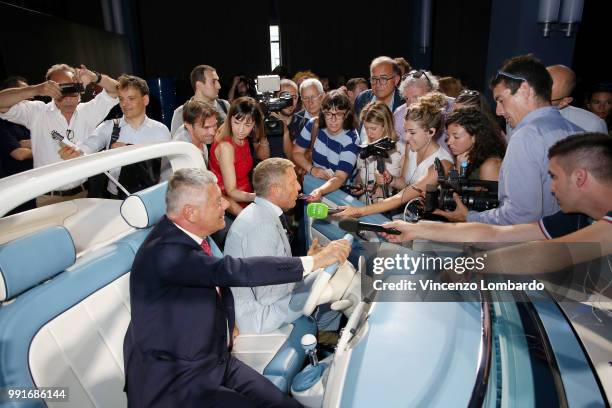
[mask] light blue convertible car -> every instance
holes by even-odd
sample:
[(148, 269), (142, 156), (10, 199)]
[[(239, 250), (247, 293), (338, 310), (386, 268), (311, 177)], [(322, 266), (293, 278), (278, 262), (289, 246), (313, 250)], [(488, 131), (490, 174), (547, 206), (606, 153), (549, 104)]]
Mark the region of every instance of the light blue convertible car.
[[(272, 333), (261, 335), (240, 335), (235, 343), (234, 354), (271, 380), (279, 389), (292, 394), (304, 405), (314, 407), (526, 407), (546, 406), (607, 407), (612, 395), (612, 318), (599, 309), (611, 309), (612, 303), (599, 298), (590, 302), (561, 304), (532, 293), (530, 303), (495, 302), (495, 295), (470, 302), (379, 302), (361, 294), (360, 286), (367, 269), (357, 250), (352, 258), (355, 268), (342, 268), (329, 280), (313, 286), (303, 318)], [(0, 407), (127, 407), (124, 389), (122, 342), (130, 318), (129, 275), (135, 253), (150, 229), (164, 212), (165, 182), (131, 195), (126, 200), (82, 199), (51, 205), (0, 219)], [(0, 215), (37, 196), (68, 183), (120, 166), (156, 157), (167, 157), (173, 169), (203, 166), (202, 157), (195, 147), (179, 141), (161, 144), (115, 149), (36, 169), (0, 180)], [(346, 316), (336, 350), (313, 368), (306, 357), (307, 341), (316, 329), (309, 313), (317, 304), (329, 302)], [(318, 236), (322, 242), (345, 235), (334, 223), (307, 219), (307, 239)], [(336, 191), (323, 199), (330, 205), (355, 204), (353, 198)], [(304, 188), (307, 193), (319, 184), (307, 175)], [(377, 224), (384, 221), (383, 216), (366, 219)]]

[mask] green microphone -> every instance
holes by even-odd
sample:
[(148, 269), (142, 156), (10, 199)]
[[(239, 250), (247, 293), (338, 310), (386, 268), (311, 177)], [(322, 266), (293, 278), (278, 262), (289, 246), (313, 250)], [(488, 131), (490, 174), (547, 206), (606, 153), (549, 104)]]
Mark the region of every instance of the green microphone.
[(324, 219), (328, 217), (328, 215), (332, 215), (341, 211), (343, 211), (337, 208), (331, 208), (325, 204), (316, 202), (318, 203), (309, 203), (306, 208), (307, 214), (310, 218), (319, 219)]

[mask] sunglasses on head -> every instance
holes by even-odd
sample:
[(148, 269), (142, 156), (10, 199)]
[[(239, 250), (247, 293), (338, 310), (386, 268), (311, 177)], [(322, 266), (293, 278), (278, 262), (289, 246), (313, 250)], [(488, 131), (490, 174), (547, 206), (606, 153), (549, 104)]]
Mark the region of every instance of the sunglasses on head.
[(497, 70), (497, 74), (496, 78), (498, 78), (501, 76), (515, 80), (519, 81), (523, 81), (527, 82), (527, 80), (525, 77), (515, 74), (509, 73), (505, 71), (499, 70), (498, 72)]
[(461, 98), (470, 99), (478, 98), (480, 96), (480, 92), (469, 89), (464, 89), (463, 91), (459, 92), (459, 96), (457, 96), (457, 98)]
[(418, 79), (424, 76), (428, 83), (430, 88), (434, 88), (430, 78), (424, 70), (412, 70), (403, 76), (402, 79), (403, 80), (409, 77), (413, 78)]

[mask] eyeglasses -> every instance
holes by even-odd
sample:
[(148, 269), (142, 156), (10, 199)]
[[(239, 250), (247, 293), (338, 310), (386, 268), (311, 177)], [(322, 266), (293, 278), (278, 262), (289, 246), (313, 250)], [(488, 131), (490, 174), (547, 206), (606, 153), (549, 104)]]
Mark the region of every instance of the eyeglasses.
[(413, 78), (418, 79), (424, 76), (428, 83), (430, 88), (434, 88), (431, 80), (424, 70), (412, 70), (403, 76), (402, 79), (403, 80), (409, 77)]
[(370, 81), (372, 84), (377, 83), (384, 86), (385, 85), (391, 80), (395, 77), (391, 76), (392, 77), (385, 76), (381, 76), (377, 77), (370, 77)]
[(332, 119), (336, 120), (338, 119), (342, 119), (346, 113), (346, 111), (338, 111), (336, 112), (324, 111), (323, 114), (326, 120)]
[(291, 94), (291, 93), (287, 91), (282, 91), (284, 92), (280, 92), (278, 96), (280, 97), (284, 97), (289, 96), (295, 101), (298, 99), (298, 95), (296, 94)]
[(320, 94), (315, 96), (301, 97), (302, 101), (307, 102), (312, 102), (320, 98), (321, 96)]
[(66, 138), (70, 141), (74, 141), (74, 131), (70, 130), (72, 129), (67, 129), (66, 134)]
[(496, 80), (500, 75), (514, 80), (515, 80), (528, 82), (526, 78), (522, 76), (514, 74), (509, 73), (504, 71), (499, 70), (498, 72), (497, 70), (497, 75)]

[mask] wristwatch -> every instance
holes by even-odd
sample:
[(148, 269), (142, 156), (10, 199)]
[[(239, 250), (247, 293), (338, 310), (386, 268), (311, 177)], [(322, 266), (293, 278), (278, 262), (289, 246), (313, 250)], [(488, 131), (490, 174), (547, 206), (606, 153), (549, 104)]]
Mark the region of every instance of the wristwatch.
[(96, 79), (93, 83), (97, 85), (98, 84), (100, 83), (102, 78), (102, 74), (100, 74), (100, 73), (96, 71), (91, 71), (96, 75)]

